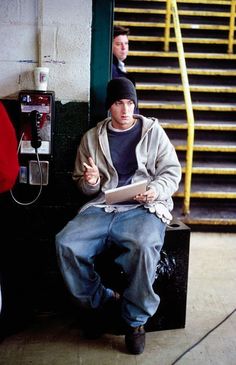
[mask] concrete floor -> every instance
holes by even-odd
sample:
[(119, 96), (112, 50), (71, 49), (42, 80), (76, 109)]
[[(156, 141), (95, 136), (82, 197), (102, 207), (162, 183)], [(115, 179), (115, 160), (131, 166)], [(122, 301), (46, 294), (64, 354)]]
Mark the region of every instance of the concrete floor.
[(107, 335), (96, 341), (90, 341), (83, 339), (74, 324), (73, 320), (53, 318), (42, 318), (30, 328), (22, 332), (6, 338), (0, 347), (0, 365), (111, 365), (172, 365), (176, 363), (180, 365), (236, 365), (236, 313), (234, 313), (202, 341), (178, 361), (174, 362), (181, 354), (198, 341), (236, 308), (236, 234), (201, 233), (191, 232), (187, 312), (186, 328), (182, 329), (146, 333), (146, 349), (142, 355), (134, 356), (126, 353), (123, 336)]

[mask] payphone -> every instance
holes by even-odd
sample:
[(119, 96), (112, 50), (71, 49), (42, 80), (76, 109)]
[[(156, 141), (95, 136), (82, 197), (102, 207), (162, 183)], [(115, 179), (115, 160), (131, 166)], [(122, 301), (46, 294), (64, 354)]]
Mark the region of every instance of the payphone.
[[(18, 131), (19, 141), (18, 152), (20, 167), (18, 183), (24, 185), (39, 185), (39, 192), (36, 198), (32, 201), (25, 204), (30, 204), (38, 198), (44, 185), (48, 185), (49, 181), (49, 176), (50, 162), (52, 158), (52, 145), (53, 127), (55, 111), (55, 95), (53, 91), (22, 90), (24, 91), (20, 91), (18, 99), (19, 103), (19, 120)], [(17, 199), (13, 199), (19, 203), (20, 203)]]

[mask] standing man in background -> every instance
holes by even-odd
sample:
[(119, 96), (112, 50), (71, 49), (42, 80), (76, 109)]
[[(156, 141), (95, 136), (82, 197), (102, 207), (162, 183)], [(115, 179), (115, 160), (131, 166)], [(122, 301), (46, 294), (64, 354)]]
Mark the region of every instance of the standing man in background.
[[(124, 61), (126, 60), (128, 54), (129, 48), (129, 43), (128, 36), (130, 32), (128, 28), (126, 28), (119, 26), (114, 26), (113, 35), (113, 39), (112, 50), (113, 54), (112, 75), (112, 79), (123, 77), (130, 79), (134, 85), (135, 87), (135, 81), (134, 79), (126, 70)], [(139, 114), (138, 104), (138, 100), (135, 106), (134, 112), (135, 114)]]
[(112, 78), (127, 77), (128, 77), (125, 67), (125, 63), (124, 62), (127, 57), (129, 49), (129, 42), (128, 37), (129, 33), (129, 29), (127, 28), (122, 27), (118, 26), (114, 26), (113, 35), (113, 42), (112, 47), (113, 57), (112, 74)]

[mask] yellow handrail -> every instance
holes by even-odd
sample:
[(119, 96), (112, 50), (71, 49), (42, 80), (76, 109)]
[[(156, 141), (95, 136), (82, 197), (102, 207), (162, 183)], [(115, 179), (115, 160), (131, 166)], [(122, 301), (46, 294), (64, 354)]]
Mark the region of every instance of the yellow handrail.
[(170, 34), (171, 16), (171, 1), (169, 0), (167, 0), (166, 7), (165, 27), (164, 42), (164, 51), (167, 52), (169, 51), (169, 46)]
[(181, 32), (179, 20), (176, 0), (167, 0), (171, 2), (171, 7), (173, 18), (174, 27), (177, 45), (178, 55), (182, 80), (184, 96), (186, 108), (187, 118), (187, 140), (186, 163), (185, 173), (184, 192), (183, 214), (189, 214), (190, 210), (191, 181), (192, 177), (193, 150), (194, 140), (194, 118), (191, 98), (189, 85), (186, 64), (185, 59)]
[(230, 15), (229, 30), (228, 47), (228, 53), (233, 53), (234, 37), (234, 27), (236, 12), (236, 0), (231, 0), (231, 8)]

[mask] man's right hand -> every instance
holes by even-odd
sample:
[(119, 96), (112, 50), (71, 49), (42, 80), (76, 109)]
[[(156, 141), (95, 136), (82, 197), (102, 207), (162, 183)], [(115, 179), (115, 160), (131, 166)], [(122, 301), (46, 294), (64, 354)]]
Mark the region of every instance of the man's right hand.
[(84, 162), (83, 164), (85, 168), (84, 174), (84, 178), (89, 184), (93, 185), (97, 184), (98, 181), (100, 177), (99, 175), (99, 171), (92, 158), (90, 156), (88, 159), (89, 164), (88, 164)]

